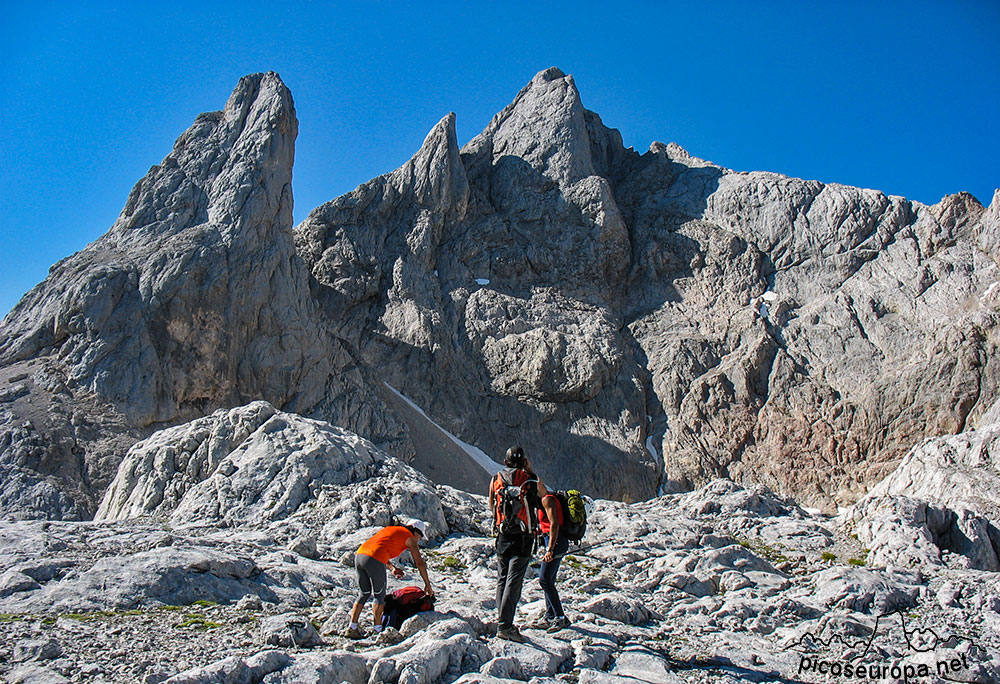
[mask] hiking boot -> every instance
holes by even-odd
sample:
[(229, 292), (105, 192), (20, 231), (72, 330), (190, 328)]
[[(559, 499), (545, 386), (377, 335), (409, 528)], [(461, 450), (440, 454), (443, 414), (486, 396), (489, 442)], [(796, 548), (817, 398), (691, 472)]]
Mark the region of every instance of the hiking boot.
[(569, 627), (571, 623), (566, 616), (560, 616), (550, 623), (549, 627), (545, 630), (549, 633), (557, 632)]
[(360, 628), (353, 628), (349, 627), (344, 633), (344, 637), (355, 640), (364, 639), (364, 634)]
[(497, 633), (497, 637), (504, 640), (520, 643), (525, 643), (526, 641), (525, 637), (520, 633), (516, 627), (511, 627), (509, 628), (500, 628)]

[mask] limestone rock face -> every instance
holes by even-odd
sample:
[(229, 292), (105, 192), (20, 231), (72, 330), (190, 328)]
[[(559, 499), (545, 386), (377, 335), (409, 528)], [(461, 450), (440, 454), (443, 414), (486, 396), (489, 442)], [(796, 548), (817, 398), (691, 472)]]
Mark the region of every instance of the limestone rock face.
[(0, 363), (11, 376), (26, 376), (23, 391), (0, 404), (0, 467), (10, 474), (0, 493), (6, 515), (18, 517), (89, 518), (125, 450), (153, 424), (171, 423), (261, 398), (304, 413), (327, 398), (329, 389), (353, 382), (333, 379), (343, 362), (328, 343), (308, 290), (307, 273), (293, 243), (291, 178), (297, 122), (290, 92), (274, 72), (243, 77), (222, 111), (203, 114), (176, 142), (172, 152), (135, 185), (117, 221), (105, 235), (78, 253), (54, 265), (48, 278), (25, 296), (0, 326)]
[[(552, 67), (536, 75), (479, 135), (460, 148), (453, 113), (442, 118), (407, 164), (317, 208), (292, 230), (290, 181), (296, 121), (290, 94), (274, 73), (243, 78), (222, 112), (202, 115), (133, 191), (119, 219), (104, 237), (61, 263), (5, 318), (0, 331), (0, 508), (7, 517), (86, 518), (93, 514), (125, 451), (155, 430), (263, 399), (279, 410), (331, 422), (408, 461), (427, 463), (416, 447), (442, 441), (438, 428), (496, 458), (520, 443), (547, 484), (630, 501), (693, 488), (719, 478), (761, 485), (827, 512), (858, 500), (920, 440), (977, 426), (1000, 392), (1000, 194), (985, 208), (964, 192), (929, 206), (874, 191), (759, 172), (734, 172), (658, 141), (640, 155), (585, 107), (573, 78)], [(419, 408), (405, 413), (388, 397), (387, 384)]]
[(999, 201), (986, 210), (969, 194), (949, 196), (933, 207), (867, 190), (761, 172), (737, 173), (691, 156), (675, 144), (654, 143), (643, 156), (623, 147), (620, 135), (583, 107), (573, 79), (552, 68), (538, 74), (480, 134), (458, 151), (451, 114), (440, 122), (407, 165), (319, 208), (296, 229), (297, 245), (312, 273), (313, 292), (346, 346), (372, 367), (380, 368), (444, 426), (465, 440), (497, 455), (513, 443), (531, 444), (537, 471), (558, 485), (583, 483), (601, 495), (642, 499), (658, 489), (683, 490), (721, 476), (757, 482), (827, 510), (852, 502), (888, 473), (912, 444), (929, 435), (958, 432), (981, 415), (1000, 389), (996, 331), (1000, 322), (1000, 273), (993, 244)]
[(314, 320), (303, 271), (291, 241), (291, 173), (297, 124), (290, 93), (274, 73), (244, 77), (221, 112), (204, 114), (177, 140), (173, 151), (134, 187), (118, 220), (104, 237), (53, 267), (50, 277), (26, 296), (5, 319), (0, 344), (0, 359), (7, 363), (46, 354), (56, 355), (66, 365), (69, 379), (111, 401), (137, 424), (168, 421), (193, 409), (259, 396), (307, 408), (318, 401), (327, 378), (321, 373), (328, 363), (315, 342), (321, 336)]
[(994, 422), (999, 401), (985, 416), (991, 421), (979, 428), (948, 437), (931, 438), (914, 447), (904, 458), (896, 469), (847, 512), (844, 522), (856, 528), (859, 539), (871, 548), (873, 559), (883, 564), (913, 565), (917, 566), (952, 564), (1000, 572), (1000, 421)]
[[(680, 169), (673, 186), (683, 182), (684, 203), (675, 202), (654, 183), (644, 182), (629, 192), (645, 210), (636, 213), (633, 233), (642, 232), (642, 254), (636, 263), (641, 299), (631, 328), (646, 354), (664, 424), (653, 432), (664, 453), (669, 486), (686, 486), (716, 474), (762, 482), (803, 502), (823, 506), (852, 501), (888, 472), (909, 446), (927, 434), (959, 431), (991, 403), (997, 392), (996, 335), (987, 332), (997, 329), (997, 262), (975, 244), (975, 235), (985, 213), (970, 195), (953, 196), (931, 208), (876, 192), (761, 173), (734, 173), (709, 166), (655, 145), (652, 151)], [(691, 205), (691, 189), (701, 183), (703, 203)]]
[(659, 470), (644, 444), (646, 397), (627, 334), (623, 336), (619, 305), (630, 258), (629, 232), (615, 203), (609, 180), (601, 172), (615, 153), (627, 156), (617, 135), (582, 107), (573, 79), (552, 68), (536, 76), (486, 130), (459, 151), (452, 114), (437, 124), (411, 162), (313, 211), (296, 230), (297, 247), (311, 270), (313, 291), (330, 326), (347, 349), (381, 373), (456, 436), (492, 454), (501, 454), (514, 443), (525, 443), (540, 475), (552, 481), (567, 472), (564, 484), (585, 483), (585, 488), (620, 497), (648, 497), (656, 491)]

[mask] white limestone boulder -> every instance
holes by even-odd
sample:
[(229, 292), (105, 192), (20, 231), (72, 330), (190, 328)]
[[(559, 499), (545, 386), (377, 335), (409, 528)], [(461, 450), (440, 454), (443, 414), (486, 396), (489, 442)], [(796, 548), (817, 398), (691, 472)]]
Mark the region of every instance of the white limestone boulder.
[(369, 525), (389, 523), (391, 516), (420, 518), (429, 523), (429, 536), (446, 533), (448, 528), (438, 494), (431, 483), (424, 477), (356, 435), (323, 422), (277, 411), (265, 402), (256, 402), (153, 434), (128, 452), (97, 513), (98, 520), (117, 520), (152, 514), (167, 516), (174, 523), (262, 524), (289, 518), (306, 505), (321, 507), (328, 522), (327, 537)]

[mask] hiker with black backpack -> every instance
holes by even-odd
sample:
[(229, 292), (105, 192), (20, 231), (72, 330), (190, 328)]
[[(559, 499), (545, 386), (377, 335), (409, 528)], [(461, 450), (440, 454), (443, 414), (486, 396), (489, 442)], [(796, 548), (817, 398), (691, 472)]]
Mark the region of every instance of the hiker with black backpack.
[(497, 636), (502, 639), (524, 643), (524, 638), (514, 624), (515, 611), (521, 595), (523, 581), (535, 544), (536, 511), (547, 490), (530, 468), (530, 464), (521, 447), (515, 446), (507, 450), (504, 461), (507, 468), (496, 475), (491, 482), (489, 493), (489, 502), (495, 530), (497, 534), (496, 549), (499, 571), (496, 594), (496, 603), (499, 617)]
[(408, 550), (424, 582), (426, 596), (434, 596), (425, 563), (419, 551), (418, 540), (425, 536), (427, 525), (423, 520), (411, 519), (400, 525), (391, 525), (382, 529), (362, 544), (355, 555), (355, 561), (360, 593), (352, 608), (349, 626), (344, 635), (349, 638), (359, 639), (364, 636), (359, 624), (360, 615), (366, 602), (374, 595), (373, 616), (374, 633), (380, 633), (383, 627), (383, 614), (387, 585), (387, 567), (397, 579), (404, 576), (403, 569), (393, 565), (391, 560)]

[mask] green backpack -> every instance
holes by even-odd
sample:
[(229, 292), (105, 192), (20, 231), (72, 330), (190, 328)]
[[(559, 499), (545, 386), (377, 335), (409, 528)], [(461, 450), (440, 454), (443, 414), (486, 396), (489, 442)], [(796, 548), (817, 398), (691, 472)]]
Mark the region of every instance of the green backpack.
[(563, 520), (564, 524), (560, 531), (571, 541), (579, 543), (585, 535), (587, 524), (586, 508), (581, 492), (575, 490), (561, 490), (554, 493), (562, 505)]

